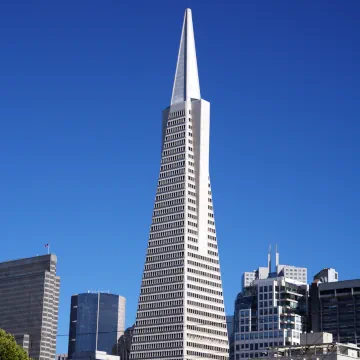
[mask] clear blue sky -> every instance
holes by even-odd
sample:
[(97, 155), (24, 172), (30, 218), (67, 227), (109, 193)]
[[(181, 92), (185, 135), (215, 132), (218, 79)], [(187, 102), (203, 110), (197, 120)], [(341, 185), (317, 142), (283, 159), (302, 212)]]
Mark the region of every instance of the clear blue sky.
[[(342, 279), (359, 277), (360, 225), (360, 147), (359, 143), (360, 123), (360, 1), (275, 1), (119, 1), (107, 0), (17, 1), (1, 1), (0, 8), (0, 233), (1, 244), (0, 261), (45, 253), (44, 244), (48, 242), (58, 257), (58, 272), (61, 277), (59, 334), (68, 334), (70, 295), (92, 289), (109, 290), (127, 297), (127, 326), (134, 322), (159, 167), (161, 110), (169, 105), (184, 9), (190, 6), (193, 10), (202, 97), (211, 102), (211, 175), (227, 314), (232, 312), (234, 299), (240, 288), (241, 273), (265, 264), (268, 245), (278, 243), (281, 262), (308, 267), (310, 276), (323, 267), (336, 267)], [(67, 352), (67, 337), (59, 337), (58, 352)]]

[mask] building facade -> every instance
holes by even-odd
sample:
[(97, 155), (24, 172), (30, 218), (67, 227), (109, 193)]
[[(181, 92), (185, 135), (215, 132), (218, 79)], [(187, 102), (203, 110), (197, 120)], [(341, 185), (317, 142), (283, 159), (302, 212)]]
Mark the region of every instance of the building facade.
[(256, 279), (261, 280), (266, 279), (270, 276), (275, 277), (273, 276), (285, 277), (307, 285), (307, 268), (302, 267), (298, 267), (290, 265), (285, 265), (279, 264), (279, 253), (276, 246), (275, 259), (275, 267), (273, 267), (271, 257), (271, 246), (268, 255), (268, 263), (266, 267), (259, 267), (255, 270), (250, 272), (244, 272), (242, 276), (242, 289), (253, 284)]
[(131, 347), (134, 328), (134, 324), (133, 326), (126, 329), (123, 336), (121, 336), (118, 340), (117, 344), (115, 345), (112, 353), (120, 357), (120, 360), (129, 360), (130, 358), (130, 353)]
[(39, 360), (51, 360), (55, 359), (58, 318), (59, 295), (60, 279), (56, 274), (57, 259), (55, 255), (47, 255), (4, 262), (0, 263), (0, 328), (14, 335), (20, 345), (24, 346), (32, 359)]
[(256, 270), (255, 270), (251, 272), (245, 272), (242, 274), (241, 285), (242, 289), (244, 289), (246, 287), (251, 286), (254, 281), (256, 278)]
[[(321, 331), (325, 331), (333, 334), (335, 342), (360, 344), (360, 279), (340, 281), (337, 281), (338, 275), (333, 272), (328, 272), (326, 276), (323, 270), (318, 278), (316, 274), (315, 281), (311, 284), (310, 291), (310, 309), (311, 329), (316, 332)], [(334, 279), (334, 282), (321, 282), (320, 278), (325, 279)]]
[(72, 296), (71, 301), (69, 335), (68, 358), (72, 360), (75, 356), (85, 352), (89, 353), (99, 351), (111, 354), (114, 346), (120, 337), (124, 334), (125, 324), (125, 298), (121, 296), (107, 293), (85, 293)]
[(103, 351), (91, 351), (87, 352), (75, 353), (73, 356), (73, 360), (120, 360), (120, 357), (115, 355), (108, 354), (107, 352)]
[(68, 360), (68, 358), (67, 354), (57, 354), (55, 360)]
[(306, 320), (308, 293), (308, 286), (299, 282), (282, 277), (255, 280), (252, 286), (245, 288), (237, 297), (235, 302), (234, 323), (234, 332), (230, 351), (232, 359), (238, 360), (240, 359), (261, 358), (269, 356), (269, 348), (296, 344), (300, 344), (300, 335), (303, 330), (303, 325)]
[(276, 359), (280, 358), (283, 360), (320, 360), (318, 359), (324, 360), (325, 358), (328, 360), (343, 360), (360, 359), (360, 348), (353, 344), (345, 344), (333, 342), (332, 334), (320, 332), (322, 333), (307, 333), (301, 334), (300, 343), (299, 345), (276, 348), (272, 349), (268, 358)]
[(199, 359), (228, 360), (228, 338), (225, 314), (211, 186), (209, 174), (209, 152), (210, 104), (201, 98), (198, 74), (191, 10), (187, 8), (184, 18), (174, 84), (170, 106), (163, 111), (161, 163), (151, 227), (131, 350), (131, 359), (159, 359), (186, 360)]

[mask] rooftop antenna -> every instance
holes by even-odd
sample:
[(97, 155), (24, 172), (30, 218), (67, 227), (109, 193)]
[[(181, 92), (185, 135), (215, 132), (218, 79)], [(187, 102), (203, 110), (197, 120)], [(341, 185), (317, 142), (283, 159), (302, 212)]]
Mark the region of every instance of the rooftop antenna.
[(270, 275), (271, 272), (271, 244), (269, 245), (268, 260), (268, 269)]

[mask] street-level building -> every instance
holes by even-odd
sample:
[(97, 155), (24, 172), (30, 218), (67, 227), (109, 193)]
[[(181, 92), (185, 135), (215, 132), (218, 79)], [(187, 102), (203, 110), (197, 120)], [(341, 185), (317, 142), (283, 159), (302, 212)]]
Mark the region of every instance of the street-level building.
[(293, 360), (341, 360), (360, 359), (360, 348), (353, 344), (349, 343), (345, 344), (341, 343), (333, 342), (332, 334), (319, 332), (321, 333), (307, 333), (301, 334), (301, 340), (299, 345), (290, 346), (271, 349), (269, 356), (270, 359)]

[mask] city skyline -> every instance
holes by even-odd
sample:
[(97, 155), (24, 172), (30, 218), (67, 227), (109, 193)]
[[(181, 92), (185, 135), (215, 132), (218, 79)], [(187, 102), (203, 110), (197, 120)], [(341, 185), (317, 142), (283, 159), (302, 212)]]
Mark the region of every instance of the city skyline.
[[(168, 103), (177, 43), (183, 5), (143, 5), (143, 12), (132, 6), (120, 8), (116, 3), (102, 8), (90, 0), (85, 8), (77, 4), (36, 4), (33, 11), (22, 1), (23, 8), (17, 9), (14, 4), (3, 4), (0, 16), (7, 35), (4, 41), (4, 56), (0, 61), (2, 76), (0, 119), (6, 119), (1, 136), (2, 169), (2, 220), (0, 238), (5, 242), (0, 261), (37, 255), (48, 241), (58, 257), (63, 286), (61, 292), (59, 334), (64, 335), (68, 330), (67, 314), (71, 295), (92, 288), (105, 288), (128, 298), (128, 326), (133, 324), (144, 253), (160, 151), (152, 139), (159, 137), (158, 111)], [(260, 265), (258, 250), (276, 241), (288, 263), (308, 267), (310, 276), (326, 265), (336, 268), (343, 278), (357, 278), (356, 268), (351, 267), (357, 250), (359, 201), (357, 188), (359, 147), (355, 136), (358, 132), (357, 88), (359, 83), (355, 65), (358, 61), (358, 24), (354, 19), (359, 5), (349, 1), (347, 5), (301, 4), (243, 4), (192, 6), (196, 15), (198, 52), (204, 96), (212, 102), (211, 165), (217, 223), (219, 233), (226, 311), (231, 310), (242, 272)], [(329, 249), (326, 257), (319, 259), (316, 251), (308, 251), (315, 244), (322, 249)], [(67, 338), (58, 337), (59, 352), (66, 352)], [(105, 261), (107, 266), (95, 270), (89, 264)], [(355, 251), (348, 253), (346, 249), (353, 243)], [(84, 271), (72, 271), (75, 264)], [(118, 280), (126, 271), (127, 279)]]

